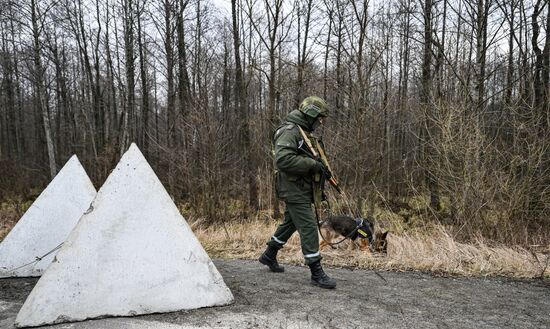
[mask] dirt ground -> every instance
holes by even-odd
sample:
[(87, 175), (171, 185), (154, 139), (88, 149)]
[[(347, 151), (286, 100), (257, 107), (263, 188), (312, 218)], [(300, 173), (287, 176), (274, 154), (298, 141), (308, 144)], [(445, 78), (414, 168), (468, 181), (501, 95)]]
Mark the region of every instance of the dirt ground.
[[(435, 277), (427, 274), (409, 273), (375, 272), (371, 270), (361, 270), (326, 268), (326, 272), (338, 280), (338, 287), (334, 290), (325, 290), (309, 285), (309, 271), (306, 267), (286, 266), (286, 273), (272, 273), (255, 261), (225, 260), (216, 260), (215, 263), (235, 297), (235, 302), (229, 306), (125, 318), (109, 318), (45, 327), (53, 329), (68, 328), (104, 329), (129, 328), (164, 328), (168, 329), (185, 328), (430, 328), (550, 328), (550, 281), (522, 281), (499, 279)], [(0, 328), (12, 328), (16, 314), (38, 279), (32, 278), (19, 279), (0, 279)]]

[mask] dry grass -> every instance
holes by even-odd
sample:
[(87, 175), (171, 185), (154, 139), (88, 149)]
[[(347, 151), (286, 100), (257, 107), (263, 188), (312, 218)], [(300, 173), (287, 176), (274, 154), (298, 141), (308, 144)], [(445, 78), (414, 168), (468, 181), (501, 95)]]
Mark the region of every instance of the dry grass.
[(19, 219), (30, 206), (30, 202), (24, 203), (19, 200), (15, 201), (12, 200), (0, 203), (0, 241), (2, 241)]
[[(411, 234), (403, 233), (396, 235), (390, 233), (388, 237), (388, 255), (374, 254), (357, 250), (351, 250), (344, 244), (336, 250), (329, 248), (322, 250), (325, 264), (337, 266), (398, 271), (407, 271), (411, 270), (469, 276), (505, 276), (519, 278), (550, 278), (550, 246), (534, 251), (518, 247), (502, 246), (490, 246), (481, 239), (474, 244), (465, 244), (457, 242), (442, 226), (429, 235), (418, 233)], [(234, 259), (256, 259), (264, 249), (266, 241), (275, 230), (277, 223), (272, 221), (234, 222), (221, 226), (202, 227), (200, 221), (194, 221), (191, 225), (195, 233), (209, 254), (214, 257)], [(302, 264), (303, 260), (297, 235), (295, 234), (284, 249), (279, 254), (281, 263)]]
[[(374, 254), (351, 249), (344, 243), (337, 249), (325, 248), (322, 252), (325, 264), (336, 266), (398, 271), (408, 271), (412, 270), (470, 276), (505, 276), (519, 278), (550, 278), (550, 246), (538, 246), (530, 250), (516, 246), (490, 245), (479, 237), (473, 245), (457, 242), (443, 226), (432, 226), (417, 230), (412, 230), (384, 224), (394, 233), (388, 235), (388, 255)], [(232, 259), (256, 259), (264, 249), (266, 241), (276, 229), (277, 222), (272, 220), (231, 221), (223, 225), (206, 226), (201, 219), (190, 219), (189, 222), (195, 234), (212, 257)], [(7, 202), (0, 204), (0, 241), (4, 238), (31, 203)], [(303, 261), (298, 234), (295, 234), (284, 249), (280, 253), (280, 262), (301, 265)], [(267, 218), (270, 216), (258, 214), (258, 218)]]

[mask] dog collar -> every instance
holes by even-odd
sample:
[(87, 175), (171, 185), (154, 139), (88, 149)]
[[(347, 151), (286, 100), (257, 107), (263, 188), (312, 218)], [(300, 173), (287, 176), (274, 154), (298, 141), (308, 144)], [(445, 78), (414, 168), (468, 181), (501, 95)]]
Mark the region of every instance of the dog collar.
[(363, 238), (367, 238), (368, 236), (368, 235), (365, 231), (361, 229), (364, 223), (364, 220), (361, 218), (357, 218), (355, 219), (356, 225), (356, 229), (355, 229), (358, 235), (359, 235)]
[(365, 232), (362, 228), (364, 224), (364, 219), (362, 218), (355, 218), (356, 225), (355, 232), (356, 230), (356, 235), (358, 235), (369, 240), (370, 245), (371, 244), (375, 241), (375, 237), (374, 234), (370, 234), (369, 236), (368, 232)]

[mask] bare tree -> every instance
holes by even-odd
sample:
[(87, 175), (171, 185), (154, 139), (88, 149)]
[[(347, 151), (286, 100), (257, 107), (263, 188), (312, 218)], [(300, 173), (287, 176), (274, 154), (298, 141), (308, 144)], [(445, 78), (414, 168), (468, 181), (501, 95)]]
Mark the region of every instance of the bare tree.
[(123, 154), (126, 150), (129, 144), (131, 131), (135, 118), (135, 65), (134, 42), (134, 7), (133, 0), (122, 0), (124, 19), (124, 44), (125, 62), (126, 92), (125, 106), (122, 115), (122, 130), (120, 136), (120, 153)]
[(35, 0), (31, 0), (31, 17), (33, 45), (34, 76), (33, 78), (37, 96), (38, 96), (38, 109), (41, 111), (44, 132), (46, 137), (47, 150), (49, 162), (50, 174), (53, 179), (57, 172), (55, 157), (54, 143), (52, 133), (47, 95), (44, 83), (44, 68), (42, 64), (42, 55), (41, 51), (42, 47), (40, 40), (40, 30), (41, 30), (39, 9)]
[[(534, 99), (535, 107), (539, 113), (543, 113), (541, 117), (546, 117), (545, 110), (549, 101), (548, 91), (550, 75), (550, 33), (546, 33), (544, 44), (544, 48), (541, 50), (538, 44), (538, 41), (540, 30), (538, 19), (544, 8), (548, 5), (547, 1), (538, 0), (535, 4), (531, 18), (531, 23), (533, 31), (532, 40), (532, 46), (535, 53), (534, 91)], [(547, 10), (547, 14), (545, 28), (547, 32), (550, 27), (550, 10)], [(548, 121), (544, 119), (540, 122), (546, 126)]]
[(150, 93), (148, 80), (149, 80), (147, 57), (146, 34), (142, 27), (142, 21), (145, 10), (145, 1), (140, 5), (139, 0), (136, 5), (137, 7), (137, 24), (138, 44), (141, 84), (141, 103), (142, 129), (140, 129), (140, 136), (139, 140), (144, 149), (147, 154), (149, 141), (149, 118), (150, 106), (149, 95)]
[(209, 0), (165, 0), (158, 2), (139, 0), (7, 1), (0, 12), (0, 167), (0, 199), (8, 191), (26, 191), (55, 174), (56, 166), (76, 152), (94, 181), (100, 186), (130, 142), (137, 142), (172, 196), (210, 223), (229, 217), (269, 217), (279, 209), (273, 194), (271, 138), (276, 123), (308, 93), (323, 95), (331, 106), (331, 118), (318, 134), (329, 133), (325, 141), (336, 174), (354, 200), (358, 212), (414, 197), (431, 200), (422, 220), (443, 222), (465, 239), (480, 233), (495, 240), (520, 241), (550, 241), (547, 219), (550, 177), (549, 132), (550, 36), (550, 13), (548, 0), (529, 2), (521, 0), (400, 1), (391, 3), (343, 0), (317, 2), (309, 0), (232, 0), (231, 17)]
[(240, 49), (241, 43), (239, 35), (240, 29), (237, 14), (237, 0), (232, 0), (232, 22), (233, 40), (235, 64), (235, 86), (234, 90), (236, 107), (238, 114), (239, 129), (240, 133), (239, 140), (242, 146), (241, 151), (244, 156), (244, 162), (246, 166), (244, 172), (247, 176), (249, 195), (249, 205), (256, 209), (258, 206), (258, 189), (254, 167), (253, 156), (251, 152), (250, 127), (249, 129), (250, 119), (248, 113), (248, 107), (246, 91), (244, 84), (244, 76), (241, 61)]
[[(297, 60), (297, 85), (295, 103), (296, 107), (304, 97), (304, 92), (303, 88), (304, 82), (304, 70), (308, 60), (307, 56), (308, 44), (308, 38), (310, 30), (312, 7), (312, 0), (298, 0), (294, 7), (298, 9), (297, 26), (298, 30), (297, 51), (298, 55)], [(305, 12), (305, 20), (303, 23), (303, 41), (301, 38), (302, 33), (301, 18)]]
[[(420, 96), (420, 100), (425, 112), (425, 130), (422, 132), (425, 139), (424, 162), (426, 167), (428, 163), (434, 161), (435, 153), (433, 147), (433, 139), (435, 132), (435, 128), (433, 124), (433, 103), (432, 86), (433, 82), (432, 67), (432, 48), (433, 44), (432, 25), (432, 12), (433, 2), (430, 0), (426, 0), (423, 7), (424, 29), (422, 71), (422, 83)], [(430, 195), (430, 207), (437, 208), (439, 204), (439, 194), (437, 188), (436, 178), (434, 174), (429, 168), (426, 168), (426, 179)]]

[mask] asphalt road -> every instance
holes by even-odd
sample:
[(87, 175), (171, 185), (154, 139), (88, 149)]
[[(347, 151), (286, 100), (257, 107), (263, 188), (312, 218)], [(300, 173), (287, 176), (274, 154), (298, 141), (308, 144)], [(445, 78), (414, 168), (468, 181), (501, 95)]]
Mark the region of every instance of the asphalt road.
[[(335, 328), (533, 328), (541, 329), (550, 328), (550, 281), (523, 281), (495, 278), (466, 278), (436, 277), (426, 274), (381, 272), (377, 274), (370, 270), (357, 270), (329, 268), (325, 271), (338, 280), (338, 287), (333, 290), (325, 290), (309, 285), (309, 271), (306, 267), (286, 266), (286, 273), (272, 273), (259, 263), (252, 261), (228, 260), (216, 260), (215, 264), (235, 296), (235, 302), (230, 306), (121, 318), (109, 318), (44, 327), (53, 329), (66, 328), (106, 329), (127, 328), (147, 329), (152, 328)], [(37, 280), (33, 278), (18, 279), (0, 279), (0, 328), (12, 328), (16, 314)]]

